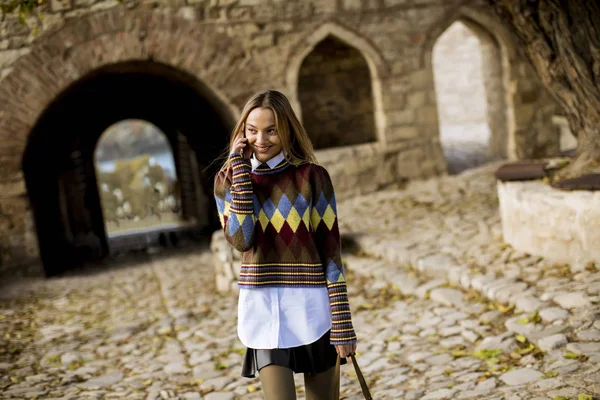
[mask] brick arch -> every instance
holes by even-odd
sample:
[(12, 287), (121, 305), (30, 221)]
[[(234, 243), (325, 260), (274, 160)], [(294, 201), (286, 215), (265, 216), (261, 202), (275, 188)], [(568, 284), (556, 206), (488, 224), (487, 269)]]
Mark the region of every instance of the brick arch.
[[(489, 151), (494, 156), (513, 158), (515, 137), (513, 106), (513, 100), (509, 89), (512, 75), (511, 66), (517, 55), (509, 34), (494, 17), (466, 7), (461, 7), (453, 11), (434, 24), (434, 28), (427, 35), (419, 60), (421, 67), (433, 73), (432, 58), (434, 46), (440, 36), (453, 24), (460, 21), (479, 39), (481, 43), (488, 51), (487, 58), (483, 60), (485, 69), (492, 70), (490, 75), (498, 77), (484, 80), (484, 84), (486, 88), (486, 100), (488, 104), (488, 122), (490, 130)], [(485, 62), (493, 59), (493, 62)]]
[[(13, 71), (0, 82), (0, 97), (10, 100), (0, 106), (0, 141), (10, 148), (11, 154), (2, 160), (2, 167), (18, 173), (29, 133), (39, 117), (52, 101), (71, 85), (101, 67), (125, 62), (148, 60), (167, 65), (197, 79), (197, 88), (215, 107), (226, 121), (233, 122), (240, 110), (221, 93), (227, 78), (223, 71), (234, 72), (238, 69), (252, 67), (240, 45), (227, 36), (208, 27), (167, 14), (147, 9), (127, 10), (121, 7), (116, 7), (107, 11), (87, 16), (68, 22), (60, 28), (42, 35), (33, 46), (31, 52), (17, 60), (13, 66)], [(236, 96), (236, 91), (226, 90)], [(5, 153), (1, 147), (0, 153)]]
[(349, 46), (358, 50), (366, 61), (371, 77), (376, 134), (378, 142), (385, 142), (385, 128), (386, 124), (382, 96), (382, 78), (388, 74), (388, 67), (384, 59), (376, 47), (370, 41), (358, 34), (334, 22), (327, 22), (308, 35), (301, 39), (292, 51), (286, 69), (286, 85), (291, 104), (301, 119), (302, 112), (298, 95), (298, 82), (300, 69), (304, 60), (320, 42), (329, 36), (336, 38)]

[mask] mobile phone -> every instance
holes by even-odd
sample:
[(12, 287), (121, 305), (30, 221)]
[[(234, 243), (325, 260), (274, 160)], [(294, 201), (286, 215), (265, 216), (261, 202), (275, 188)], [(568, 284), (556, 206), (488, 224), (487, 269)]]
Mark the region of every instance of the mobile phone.
[[(243, 138), (246, 138), (245, 131), (245, 123), (243, 123), (242, 128), (242, 132)], [(242, 158), (244, 158), (244, 149), (241, 149), (239, 153)]]

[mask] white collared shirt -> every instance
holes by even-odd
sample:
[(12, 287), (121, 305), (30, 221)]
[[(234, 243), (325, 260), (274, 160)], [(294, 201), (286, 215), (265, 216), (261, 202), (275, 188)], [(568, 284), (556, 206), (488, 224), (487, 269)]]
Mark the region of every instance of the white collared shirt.
[[(247, 347), (259, 349), (290, 348), (313, 343), (331, 329), (331, 313), (328, 292), (326, 287), (309, 288), (281, 287), (264, 287), (254, 289), (240, 288), (238, 303), (238, 335), (241, 342)], [(271, 168), (276, 166), (285, 158), (282, 152), (265, 163)], [(253, 171), (262, 164), (253, 155), (251, 161)]]
[[(273, 168), (279, 164), (285, 158), (284, 153), (282, 150), (280, 153), (267, 161), (266, 164), (270, 167), (268, 168)], [(252, 166), (252, 171), (253, 171), (257, 168), (263, 163), (256, 159), (254, 153), (250, 159)]]

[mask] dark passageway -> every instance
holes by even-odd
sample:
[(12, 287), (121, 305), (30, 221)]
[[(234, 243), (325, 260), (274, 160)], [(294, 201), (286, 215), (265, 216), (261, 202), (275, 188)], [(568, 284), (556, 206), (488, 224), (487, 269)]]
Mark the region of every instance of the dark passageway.
[(135, 62), (108, 66), (93, 72), (64, 91), (45, 111), (32, 130), (23, 159), (23, 168), (35, 221), (42, 260), (47, 274), (52, 275), (105, 257), (117, 248), (121, 251), (143, 248), (155, 242), (164, 242), (166, 237), (174, 238), (173, 233), (155, 232), (154, 236), (122, 238), (119, 242), (109, 242), (105, 229), (94, 165), (94, 154), (99, 138), (107, 128), (117, 122), (129, 119), (145, 120), (159, 128), (166, 136), (172, 149), (181, 198), (182, 217), (191, 223), (189, 231), (195, 235), (212, 232), (219, 224), (212, 200), (212, 180), (219, 163), (214, 161), (225, 148), (232, 121), (229, 110), (197, 79), (165, 65), (147, 62)]

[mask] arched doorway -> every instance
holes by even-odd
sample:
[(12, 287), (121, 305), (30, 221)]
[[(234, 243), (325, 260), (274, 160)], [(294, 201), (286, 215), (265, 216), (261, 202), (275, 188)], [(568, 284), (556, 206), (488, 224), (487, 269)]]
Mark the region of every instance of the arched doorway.
[(144, 120), (129, 119), (112, 124), (101, 136), (94, 152), (94, 162), (106, 234), (110, 240), (132, 234), (184, 227), (193, 224), (196, 220), (186, 221), (181, 212), (181, 196), (173, 152), (166, 136), (158, 127)]
[(151, 62), (130, 62), (106, 66), (89, 74), (73, 84), (52, 102), (39, 119), (31, 132), (23, 159), (23, 169), (36, 225), (41, 258), (48, 276), (104, 257), (113, 252), (147, 247), (178, 230), (173, 228), (144, 231), (124, 236), (117, 240), (112, 239), (102, 211), (102, 186), (95, 165), (95, 154), (98, 143), (104, 132), (117, 122), (134, 119), (147, 121), (163, 133), (173, 154), (177, 185), (173, 190), (180, 193), (180, 213), (182, 220), (190, 223), (189, 231), (195, 233), (212, 232), (219, 224), (212, 200), (212, 180), (218, 166), (217, 159), (225, 147), (232, 120), (228, 112), (201, 83), (193, 77), (163, 64)]
[(303, 123), (307, 130), (316, 149), (353, 145), (377, 141), (371, 78), (368, 63), (359, 51), (333, 36), (329, 35), (316, 45), (303, 61), (299, 70), (298, 83), (298, 97), (302, 110)]
[(506, 110), (504, 98), (502, 63), (499, 46), (493, 38), (474, 23), (458, 20), (448, 27), (437, 39), (433, 48), (432, 58), (441, 143), (447, 160), (449, 173), (457, 173), (469, 168), (475, 167), (494, 159), (506, 156), (508, 134), (505, 119)]

